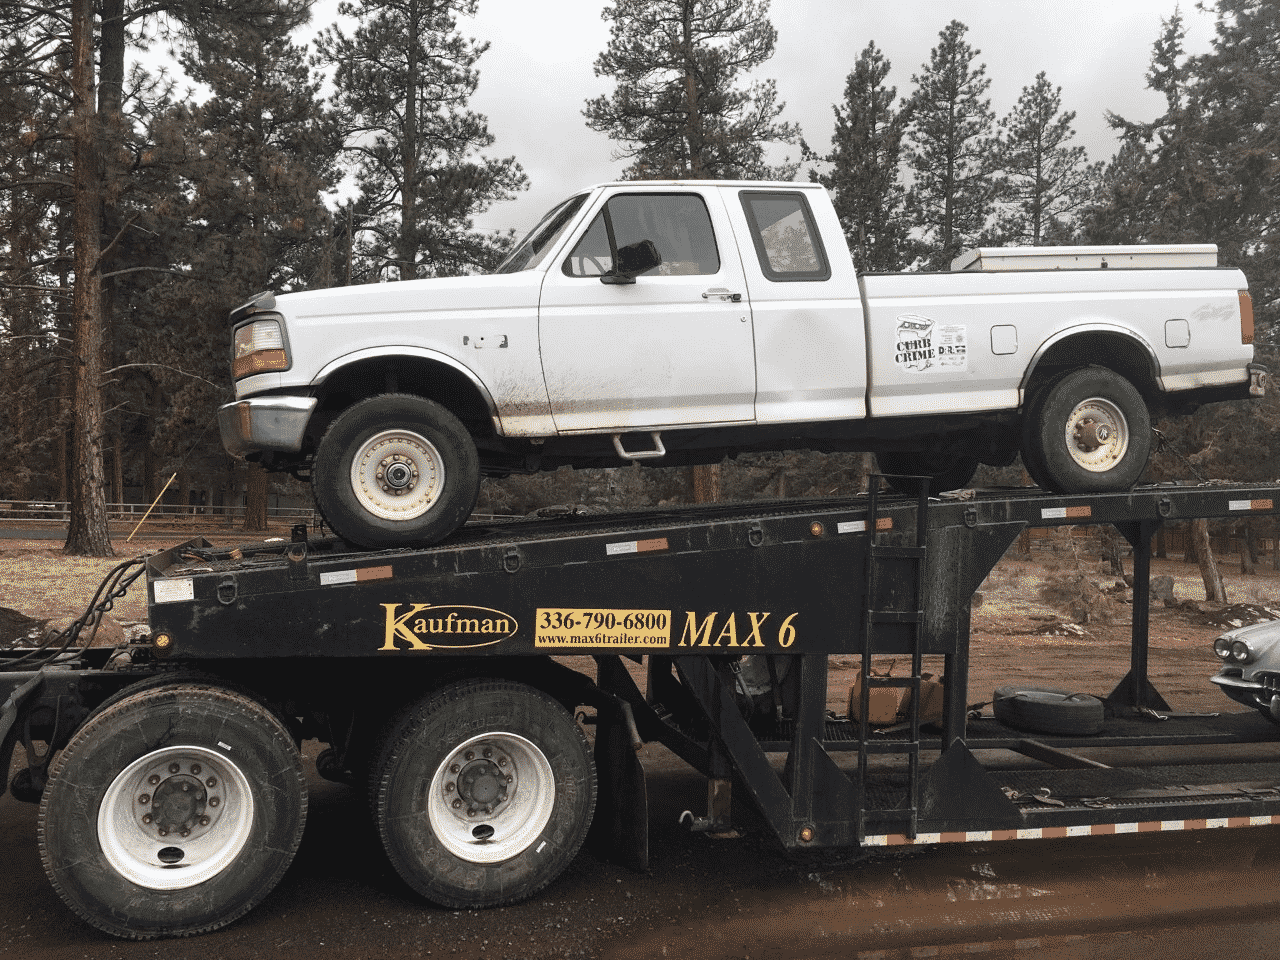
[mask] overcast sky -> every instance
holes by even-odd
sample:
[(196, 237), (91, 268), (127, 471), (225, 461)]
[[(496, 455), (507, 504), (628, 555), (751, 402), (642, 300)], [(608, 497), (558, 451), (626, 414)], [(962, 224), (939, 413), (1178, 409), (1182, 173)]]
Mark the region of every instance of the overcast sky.
[[(842, 98), (845, 80), (866, 43), (874, 41), (893, 66), (887, 81), (905, 96), (949, 20), (958, 19), (970, 27), (966, 38), (986, 65), (993, 111), (1002, 118), (1040, 70), (1062, 91), (1064, 109), (1076, 111), (1077, 142), (1086, 148), (1091, 160), (1107, 160), (1117, 145), (1104, 119), (1107, 109), (1133, 119), (1152, 120), (1163, 110), (1163, 98), (1146, 89), (1145, 75), (1161, 25), (1178, 8), (1175, 0), (806, 0), (772, 4), (770, 15), (778, 33), (775, 55), (758, 73), (774, 79), (785, 108), (782, 118), (799, 124), (809, 145), (826, 153), (834, 125), (832, 106)], [(582, 186), (617, 178), (627, 162), (612, 160), (613, 142), (586, 127), (581, 113), (585, 100), (612, 90), (612, 81), (594, 76), (592, 65), (609, 40), (609, 25), (600, 18), (601, 0), (480, 0), (478, 16), (460, 20), (462, 33), (491, 44), (479, 63), (480, 84), (471, 106), (488, 117), (495, 156), (515, 156), (529, 176), (530, 188), (518, 200), (499, 205), (476, 219), (479, 227), (526, 231), (548, 207)], [(1213, 16), (1197, 10), (1193, 0), (1181, 3), (1189, 53), (1207, 52), (1214, 32)], [(337, 0), (321, 0), (314, 9), (313, 28), (332, 23)]]

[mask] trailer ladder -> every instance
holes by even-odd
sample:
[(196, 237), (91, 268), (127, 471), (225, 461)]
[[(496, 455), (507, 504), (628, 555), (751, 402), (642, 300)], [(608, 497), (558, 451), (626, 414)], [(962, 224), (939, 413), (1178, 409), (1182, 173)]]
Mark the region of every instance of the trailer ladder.
[[(900, 817), (905, 809), (908, 816), (907, 837), (915, 839), (919, 812), (920, 711), (922, 678), (923, 600), (923, 578), (927, 556), (928, 483), (921, 477), (913, 545), (892, 544), (890, 534), (880, 532), (878, 509), (880, 476), (869, 478), (867, 525), (868, 549), (865, 577), (866, 607), (861, 642), (858, 736), (857, 793), (859, 800), (857, 835), (859, 844), (865, 840), (867, 818)], [(906, 755), (908, 775), (904, 807), (875, 809), (868, 806), (868, 758), (871, 753)], [(872, 689), (907, 689), (907, 739), (873, 740), (870, 724), (870, 706)], [(907, 636), (911, 667), (909, 676), (877, 675), (872, 669), (872, 657), (879, 632), (896, 628)], [(886, 568), (890, 563), (906, 576), (886, 577)]]

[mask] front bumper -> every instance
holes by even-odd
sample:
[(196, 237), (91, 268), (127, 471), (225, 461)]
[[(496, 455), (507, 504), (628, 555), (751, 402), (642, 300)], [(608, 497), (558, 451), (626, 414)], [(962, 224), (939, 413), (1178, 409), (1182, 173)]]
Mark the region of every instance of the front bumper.
[(251, 454), (262, 452), (301, 453), (306, 427), (318, 401), (315, 397), (274, 396), (240, 400), (223, 406), (217, 411), (222, 443), (229, 454), (242, 459)]

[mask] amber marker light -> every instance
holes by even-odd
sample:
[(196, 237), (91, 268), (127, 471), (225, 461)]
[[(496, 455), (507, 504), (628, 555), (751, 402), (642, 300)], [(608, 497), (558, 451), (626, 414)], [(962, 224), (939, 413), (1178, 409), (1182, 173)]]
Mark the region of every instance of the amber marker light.
[(823, 536), (825, 532), (825, 529), (822, 523), (814, 521), (809, 528), (812, 536), (817, 537)]
[(1241, 340), (1241, 344), (1254, 344), (1254, 314), (1252, 300), (1249, 292), (1242, 289), (1239, 293)]

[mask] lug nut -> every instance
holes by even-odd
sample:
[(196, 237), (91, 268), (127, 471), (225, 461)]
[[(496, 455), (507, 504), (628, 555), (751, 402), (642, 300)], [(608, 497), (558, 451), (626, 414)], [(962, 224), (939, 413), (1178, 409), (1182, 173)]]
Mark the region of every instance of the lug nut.
[(150, 814), (142, 816), (142, 822), (145, 824), (149, 824), (152, 822), (152, 818)]
[(486, 758), (490, 758), (492, 755), (492, 750), (489, 748), (485, 748), (483, 751), (483, 756)]
[(180, 764), (174, 763), (169, 766), (169, 772), (172, 774), (176, 774), (180, 772)]
[(445, 787), (445, 793), (452, 793), (455, 788), (454, 783), (448, 783)]
[(202, 771), (202, 767), (198, 764), (193, 764), (191, 768), (191, 774), (194, 776), (198, 776)]
[(457, 763), (450, 766), (450, 773), (456, 774), (460, 771), (460, 767)]
[(217, 781), (215, 777), (210, 777), (205, 781), (206, 787), (213, 788), (217, 786)]
[(465, 753), (465, 758), (468, 762), (475, 758), (475, 752), (470, 750)]
[(462, 801), (459, 799), (455, 799), (452, 803), (452, 807), (455, 809), (459, 809), (462, 805)]
[(148, 778), (148, 783), (153, 786), (157, 785), (160, 781), (160, 777), (157, 775), (153, 775)]
[(158, 832), (160, 837), (164, 837), (168, 835), (169, 831), (165, 828), (160, 828)]
[(219, 798), (215, 797), (209, 800), (209, 806), (213, 807), (217, 807), (220, 802)]
[(208, 826), (210, 822), (210, 818), (206, 815), (199, 818), (199, 826)]
[(149, 794), (144, 793), (138, 798), (138, 802), (144, 805), (149, 803), (151, 798)]

